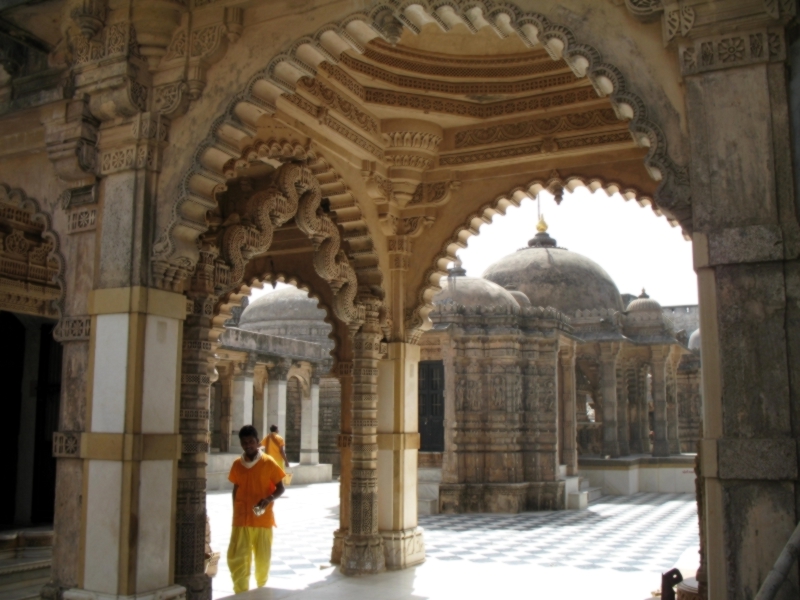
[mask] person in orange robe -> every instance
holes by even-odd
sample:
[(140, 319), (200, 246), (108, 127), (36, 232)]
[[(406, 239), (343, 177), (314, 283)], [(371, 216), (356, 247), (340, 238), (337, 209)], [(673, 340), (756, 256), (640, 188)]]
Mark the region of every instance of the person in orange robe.
[[(247, 591), (250, 587), (251, 561), (255, 556), (255, 575), (257, 587), (262, 587), (267, 583), (271, 558), (272, 528), (276, 526), (273, 511), (274, 500), (282, 495), (285, 489), (282, 481), (285, 474), (281, 466), (260, 448), (258, 432), (252, 425), (245, 425), (238, 433), (243, 452), (242, 456), (233, 462), (228, 479), (233, 483), (233, 524), (227, 559), (236, 594)], [(262, 510), (264, 514), (256, 514)]]
[(278, 434), (279, 430), (277, 425), (272, 425), (270, 428), (270, 434), (265, 436), (261, 442), (261, 445), (264, 449), (276, 462), (280, 466), (285, 469), (289, 466), (288, 458), (287, 458), (285, 450), (285, 440)]

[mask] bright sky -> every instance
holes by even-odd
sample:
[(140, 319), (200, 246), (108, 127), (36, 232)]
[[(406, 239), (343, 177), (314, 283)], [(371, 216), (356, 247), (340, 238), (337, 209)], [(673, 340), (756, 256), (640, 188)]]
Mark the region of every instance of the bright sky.
[[(680, 228), (671, 226), (665, 218), (659, 217), (648, 207), (641, 207), (634, 201), (625, 201), (619, 194), (609, 197), (601, 190), (592, 195), (586, 188), (578, 188), (573, 194), (566, 193), (560, 206), (556, 205), (551, 195), (543, 192), (540, 196), (542, 212), (549, 227), (548, 233), (557, 240), (558, 245), (591, 258), (607, 271), (622, 293), (640, 294), (642, 288), (663, 306), (697, 304), (697, 286), (692, 264), (691, 242), (684, 240)], [(519, 208), (511, 207), (504, 216), (496, 216), (492, 223), (481, 228), (480, 234), (469, 239), (467, 248), (458, 253), (469, 276), (481, 276), (488, 266), (521, 248), (536, 234), (537, 203), (526, 199)], [(264, 290), (253, 290), (252, 299), (272, 291), (271, 285), (266, 285)]]

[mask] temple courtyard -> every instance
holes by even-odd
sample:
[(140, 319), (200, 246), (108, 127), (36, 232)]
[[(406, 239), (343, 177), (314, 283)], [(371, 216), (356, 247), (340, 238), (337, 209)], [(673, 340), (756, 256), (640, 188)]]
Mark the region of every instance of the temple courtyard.
[[(484, 514), (431, 515), (419, 517), (425, 534), (427, 561), (418, 567), (366, 577), (346, 577), (329, 564), (332, 533), (338, 525), (339, 483), (293, 486), (277, 501), (271, 572), (267, 587), (246, 593), (254, 599), (321, 599), (480, 598), (500, 595), (505, 598), (529, 598), (542, 597), (644, 600), (659, 588), (660, 574), (676, 565), (687, 576), (693, 576), (698, 564), (698, 525), (695, 500), (692, 494), (666, 494), (642, 493), (629, 496), (604, 496), (581, 511), (530, 512), (512, 515)], [(213, 600), (234, 594), (225, 559), (230, 532), (232, 505), (229, 492), (210, 492), (207, 497), (213, 550), (222, 553), (218, 574), (213, 580)]]

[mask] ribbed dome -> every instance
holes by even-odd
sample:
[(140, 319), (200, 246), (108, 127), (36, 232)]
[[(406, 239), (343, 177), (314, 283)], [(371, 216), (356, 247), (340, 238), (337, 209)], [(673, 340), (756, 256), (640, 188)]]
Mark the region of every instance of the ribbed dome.
[(440, 283), (443, 290), (433, 297), (433, 305), (439, 305), (450, 303), (458, 304), (467, 307), (478, 307), (476, 306), (499, 308), (504, 307), (516, 312), (520, 306), (511, 293), (500, 286), (484, 279), (462, 276), (449, 276), (442, 279)]
[(696, 329), (690, 336), (688, 342), (688, 348), (694, 352), (699, 352), (701, 348), (701, 334), (700, 329)]
[(636, 312), (655, 312), (662, 313), (662, 306), (655, 300), (649, 297), (643, 290), (641, 295), (630, 303), (627, 308), (627, 313)]
[(325, 311), (317, 307), (318, 301), (309, 297), (305, 291), (292, 287), (287, 287), (259, 297), (249, 304), (242, 313), (237, 326), (241, 329), (269, 335), (274, 335), (326, 344), (331, 342), (327, 337), (331, 329), (330, 325), (324, 322), (326, 315)]
[(577, 310), (605, 309), (622, 310), (621, 296), (613, 280), (598, 264), (584, 256), (555, 246), (555, 240), (542, 230), (529, 243), (529, 247), (520, 250), (502, 259), (488, 268), (482, 277), (504, 287), (513, 287), (527, 296), (532, 306), (552, 307), (572, 317)]

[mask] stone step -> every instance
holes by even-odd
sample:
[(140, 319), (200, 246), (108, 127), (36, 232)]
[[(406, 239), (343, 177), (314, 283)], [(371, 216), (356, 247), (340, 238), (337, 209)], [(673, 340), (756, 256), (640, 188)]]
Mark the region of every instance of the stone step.
[(418, 499), (418, 515), (429, 515), (438, 514), (438, 498), (436, 499)]
[(418, 482), (431, 482), (440, 483), (442, 480), (442, 468), (418, 468)]
[(592, 487), (587, 490), (588, 496), (588, 502), (590, 503), (595, 501), (599, 499), (604, 496), (603, 491), (601, 487)]
[(0, 585), (0, 600), (32, 600), (40, 597), (41, 588), (49, 581), (49, 574), (48, 577), (41, 578), (36, 580), (27, 581), (24, 586), (7, 589)]
[(42, 578), (46, 582), (50, 575), (52, 558), (18, 558), (12, 559), (0, 560), (0, 591), (4, 592), (36, 583)]

